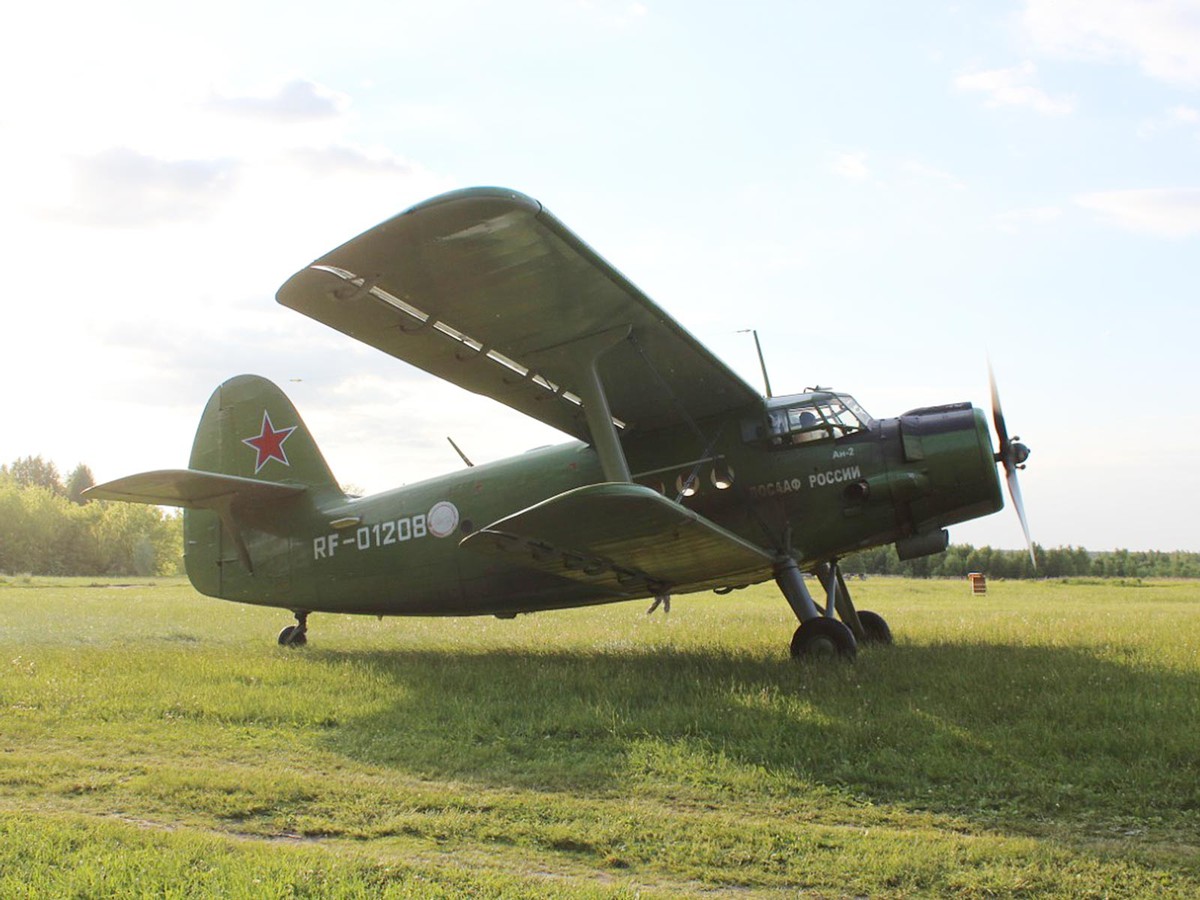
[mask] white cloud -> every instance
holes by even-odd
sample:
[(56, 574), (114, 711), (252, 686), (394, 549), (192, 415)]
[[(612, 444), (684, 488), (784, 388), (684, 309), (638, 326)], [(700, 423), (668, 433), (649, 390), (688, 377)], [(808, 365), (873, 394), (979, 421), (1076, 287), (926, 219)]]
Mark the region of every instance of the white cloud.
[(587, 14), (618, 27), (626, 27), (646, 18), (649, 14), (649, 9), (643, 2), (608, 2), (608, 0), (577, 0), (577, 8)]
[(1137, 133), (1140, 138), (1150, 138), (1160, 133), (1191, 129), (1200, 124), (1200, 111), (1193, 107), (1181, 104), (1167, 110), (1162, 114), (1143, 121), (1138, 128)]
[(1195, 0), (1144, 0), (1134, 3), (1127, 0), (1028, 0), (1021, 21), (1038, 51), (1061, 57), (1111, 62), (1126, 61), (1136, 63), (1149, 77), (1175, 84), (1193, 86), (1200, 85), (1200, 6)]
[(871, 173), (866, 163), (866, 152), (852, 152), (840, 154), (833, 162), (831, 168), (834, 173), (850, 180), (859, 181), (864, 181), (868, 179)]
[(51, 215), (90, 225), (132, 227), (206, 219), (232, 190), (239, 166), (233, 160), (163, 160), (128, 148), (118, 147), (72, 161), (74, 189), (69, 207), (51, 210)]
[(1184, 238), (1200, 234), (1200, 189), (1141, 189), (1089, 193), (1075, 198), (1077, 204), (1098, 214), (1105, 220), (1125, 229), (1172, 238)]
[[(18, 425), (0, 430), (0, 459), (38, 451), (69, 466), (84, 457), (100, 477), (185, 462), (195, 418), (215, 383), (236, 372), (255, 371), (284, 383), (300, 375), (313, 393), (365, 365), (389, 363), (388, 376), (404, 381), (404, 366), (386, 358), (375, 364), (333, 333), (271, 302), (281, 281), (319, 254), (412, 203), (458, 185), (454, 180), (391, 152), (358, 143), (346, 99), (310, 80), (297, 79), (262, 94), (235, 85), (215, 66), (192, 65), (186, 54), (169, 66), (161, 43), (137, 59), (141, 68), (98, 65), (91, 71), (68, 52), (63, 69), (36, 67), (47, 79), (21, 81), (12, 60), (0, 60), (8, 84), (28, 83), (29, 92), (4, 110), (0, 134), (5, 164), (0, 167), (0, 231), (6, 235), (10, 295), (34, 299), (7, 310), (6, 328), (23, 337), (0, 355), (0, 380), (18, 385), (37, 372), (37, 391), (13, 391), (4, 404), (4, 420)], [(38, 302), (53, 279), (68, 284), (52, 303)], [(153, 408), (152, 435), (135, 424)], [(47, 365), (48, 354), (73, 361), (71, 367)], [(213, 80), (226, 86), (214, 102)], [(64, 411), (47, 423), (46, 409)], [(355, 413), (351, 402), (339, 414)]]
[(265, 96), (258, 95), (228, 96), (214, 95), (208, 105), (215, 111), (250, 118), (280, 122), (300, 122), (339, 116), (349, 107), (349, 98), (345, 95), (303, 78), (297, 78), (290, 81)]
[(415, 167), (407, 161), (386, 152), (372, 153), (361, 148), (345, 145), (337, 145), (317, 148), (297, 148), (286, 153), (287, 158), (306, 170), (312, 175), (329, 175), (337, 173), (372, 176), (394, 176), (411, 174)]
[(981, 93), (987, 97), (985, 104), (990, 107), (1014, 106), (1028, 108), (1045, 115), (1063, 115), (1073, 112), (1075, 102), (1069, 98), (1050, 96), (1034, 83), (1037, 70), (1032, 62), (1027, 61), (1016, 67), (971, 72), (958, 76), (954, 82), (957, 89), (964, 92)]
[(1062, 214), (1061, 208), (1054, 206), (1043, 206), (1012, 210), (996, 215), (993, 220), (998, 229), (1007, 233), (1016, 233), (1022, 230), (1024, 226), (1049, 223), (1058, 220)]
[(915, 160), (910, 160), (903, 163), (901, 167), (905, 173), (927, 182), (931, 182), (956, 191), (965, 190), (966, 184), (954, 174), (920, 162)]

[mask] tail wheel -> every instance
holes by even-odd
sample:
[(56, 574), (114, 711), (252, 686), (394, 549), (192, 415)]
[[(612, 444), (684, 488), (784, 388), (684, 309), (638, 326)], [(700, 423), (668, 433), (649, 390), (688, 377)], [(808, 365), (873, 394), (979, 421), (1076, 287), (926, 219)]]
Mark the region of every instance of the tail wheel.
[(845, 624), (835, 619), (824, 617), (819, 617), (805, 620), (795, 632), (791, 644), (791, 656), (795, 659), (814, 659), (837, 658), (851, 660), (856, 656), (857, 643), (853, 634)]
[(862, 642), (866, 643), (890, 645), (894, 643), (891, 631), (885, 619), (878, 614), (870, 611), (860, 610), (857, 614), (864, 631)]

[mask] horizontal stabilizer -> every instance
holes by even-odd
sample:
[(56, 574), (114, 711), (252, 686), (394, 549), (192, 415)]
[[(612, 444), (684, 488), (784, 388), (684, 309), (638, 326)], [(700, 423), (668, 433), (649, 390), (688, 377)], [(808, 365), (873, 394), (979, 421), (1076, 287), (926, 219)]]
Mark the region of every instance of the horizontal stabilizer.
[(500, 520), (463, 539), (462, 547), (502, 556), (508, 560), (633, 597), (662, 593), (693, 591), (757, 581), (772, 573), (772, 555), (645, 486), (621, 483), (605, 483), (576, 488)]
[(183, 470), (162, 470), (132, 475), (92, 487), (84, 493), (90, 499), (114, 500), (199, 509), (217, 509), (236, 499), (238, 503), (275, 501), (298, 495), (307, 489), (302, 485), (285, 484), (187, 469)]

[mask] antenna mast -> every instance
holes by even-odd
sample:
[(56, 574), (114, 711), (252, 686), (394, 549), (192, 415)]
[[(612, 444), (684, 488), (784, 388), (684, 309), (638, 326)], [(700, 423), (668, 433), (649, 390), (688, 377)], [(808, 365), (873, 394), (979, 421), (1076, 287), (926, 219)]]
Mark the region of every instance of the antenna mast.
[(752, 333), (754, 340), (766, 390), (766, 397), (769, 399), (773, 397), (772, 391), (759, 338), (756, 329), (742, 329), (737, 333)]

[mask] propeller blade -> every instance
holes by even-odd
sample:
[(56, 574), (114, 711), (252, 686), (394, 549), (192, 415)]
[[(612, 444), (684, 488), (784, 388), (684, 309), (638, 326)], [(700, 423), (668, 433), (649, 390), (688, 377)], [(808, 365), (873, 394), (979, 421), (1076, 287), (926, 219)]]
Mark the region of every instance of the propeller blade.
[(988, 372), (994, 424), (999, 441), (999, 451), (1002, 457), (1006, 458), (1009, 442), (1008, 434), (1003, 414), (997, 385), (990, 360), (988, 360)]
[(1025, 512), (1016, 469), (1006, 467), (1006, 480), (1010, 496), (1021, 525), (1033, 568), (1036, 570), (1036, 559)]
[(1022, 499), (1017, 472), (1029, 454), (1028, 448), (1014, 440), (1010, 441), (1001, 405), (998, 389), (990, 360), (988, 360), (988, 371), (994, 422), (999, 443), (997, 460), (1003, 463), (1008, 491), (1020, 522), (1033, 567), (1036, 569), (1036, 558)]

